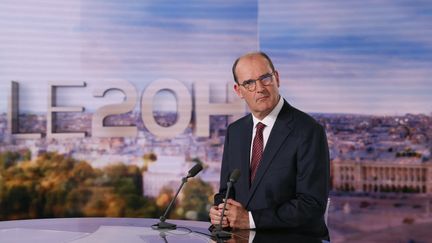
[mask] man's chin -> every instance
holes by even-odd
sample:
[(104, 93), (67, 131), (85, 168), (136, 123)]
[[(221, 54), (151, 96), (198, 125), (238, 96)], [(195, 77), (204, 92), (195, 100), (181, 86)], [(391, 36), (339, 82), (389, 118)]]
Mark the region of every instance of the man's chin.
[(265, 113), (269, 113), (271, 110), (272, 109), (270, 105), (264, 104), (259, 104), (261, 105), (257, 106), (255, 110), (260, 113), (262, 114)]

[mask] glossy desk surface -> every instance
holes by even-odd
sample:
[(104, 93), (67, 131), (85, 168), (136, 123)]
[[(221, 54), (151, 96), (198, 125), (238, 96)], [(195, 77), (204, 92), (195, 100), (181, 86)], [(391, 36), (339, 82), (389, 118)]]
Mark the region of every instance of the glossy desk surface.
[[(159, 219), (122, 218), (58, 218), (54, 219), (38, 219), (30, 220), (0, 221), (0, 243), (21, 243), (25, 242), (38, 243), (57, 243), (61, 242), (80, 243), (93, 243), (98, 242), (102, 243), (118, 242), (122, 243), (169, 242), (177, 243), (212, 242), (216, 242), (216, 240), (211, 238), (208, 229), (210, 225), (208, 222), (181, 220), (166, 220), (177, 225), (177, 230), (155, 230), (150, 226), (157, 223)], [(286, 234), (280, 231), (276, 232), (257, 232), (254, 238), (253, 242), (257, 243), (262, 242), (268, 243), (279, 242), (300, 242), (304, 243), (321, 242), (321, 240), (301, 235)], [(236, 243), (239, 242), (245, 243), (249, 242), (249, 231), (234, 231), (232, 237), (224, 242)]]

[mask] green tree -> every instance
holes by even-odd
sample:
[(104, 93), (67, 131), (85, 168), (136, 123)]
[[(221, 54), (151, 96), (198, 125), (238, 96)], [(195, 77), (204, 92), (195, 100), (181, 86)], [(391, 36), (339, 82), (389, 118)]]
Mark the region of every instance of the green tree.
[(31, 155), (24, 150), (19, 152), (6, 152), (0, 154), (0, 219), (14, 219), (48, 217), (110, 216), (115, 217), (156, 217), (161, 215), (154, 199), (143, 197), (142, 192), (142, 171), (135, 165), (114, 164), (101, 169), (95, 169), (88, 162), (76, 160), (68, 156), (51, 152), (42, 154), (33, 161), (27, 160)]
[(194, 179), (189, 181), (186, 185), (183, 191), (183, 198), (181, 202), (181, 207), (183, 210), (183, 217), (185, 218), (197, 220), (208, 220), (208, 211), (211, 204), (211, 200), (214, 193), (211, 185), (205, 182), (198, 178), (199, 179)]
[(6, 193), (5, 203), (2, 205), (4, 208), (4, 213), (7, 212), (7, 216), (11, 219), (29, 218), (28, 217), (28, 211), (30, 203), (31, 198), (28, 191), (27, 187), (22, 185), (15, 185), (10, 188)]

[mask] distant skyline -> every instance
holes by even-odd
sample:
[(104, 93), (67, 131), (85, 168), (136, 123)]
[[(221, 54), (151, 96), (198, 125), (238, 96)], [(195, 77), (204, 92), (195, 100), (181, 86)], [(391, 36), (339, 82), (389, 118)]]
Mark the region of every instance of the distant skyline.
[[(378, 2), (368, 0), (360, 2), (332, 1), (236, 1), (143, 1), (137, 2), (116, 0), (65, 1), (20, 1), (4, 0), (0, 17), (0, 112), (6, 112), (10, 80), (20, 81), (21, 109), (25, 112), (46, 112), (48, 81), (86, 81), (88, 87), (60, 91), (61, 104), (85, 106), (90, 112), (104, 105), (121, 102), (123, 96), (118, 92), (110, 92), (106, 98), (93, 98), (92, 93), (94, 88), (110, 80), (127, 80), (135, 86), (139, 97), (150, 82), (163, 78), (177, 79), (188, 86), (192, 83), (206, 82), (211, 84), (213, 102), (223, 102), (226, 92), (226, 83), (232, 88), (231, 65), (236, 57), (246, 52), (260, 49), (266, 52), (273, 58), (281, 78), (281, 94), (293, 105), (307, 112), (391, 115), (401, 115), (407, 113), (423, 113), (430, 116), (432, 109), (432, 3), (427, 1), (399, 1), (387, 0)], [(158, 99), (156, 110), (173, 110), (175, 99), (166, 91)]]

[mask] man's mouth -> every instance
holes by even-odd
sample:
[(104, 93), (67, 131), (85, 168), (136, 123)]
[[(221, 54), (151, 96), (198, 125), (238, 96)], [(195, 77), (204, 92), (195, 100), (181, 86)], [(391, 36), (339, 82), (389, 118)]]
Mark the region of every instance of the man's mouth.
[(256, 99), (256, 102), (259, 102), (263, 100), (268, 98), (270, 96), (262, 96), (264, 97), (260, 97)]

